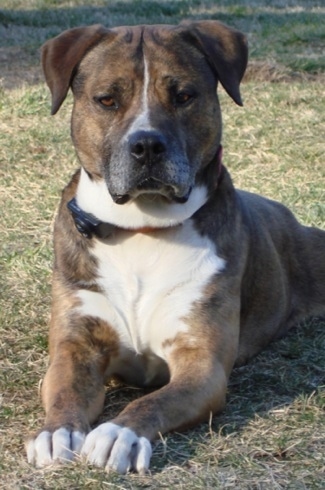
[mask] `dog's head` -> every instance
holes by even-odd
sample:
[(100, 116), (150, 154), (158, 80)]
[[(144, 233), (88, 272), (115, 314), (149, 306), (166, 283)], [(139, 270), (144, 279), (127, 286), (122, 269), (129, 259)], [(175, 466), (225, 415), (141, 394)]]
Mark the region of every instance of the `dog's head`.
[(245, 37), (239, 32), (216, 21), (183, 22), (177, 26), (162, 25), (127, 27), (107, 29), (99, 25), (72, 29), (49, 41), (43, 46), (42, 57), (44, 73), (52, 95), (52, 114), (57, 113), (71, 86), (74, 97), (74, 104), (72, 120), (72, 136), (81, 164), (92, 179), (104, 179), (109, 192), (115, 203), (122, 204), (133, 200), (160, 199), (165, 202), (186, 202), (191, 192), (215, 157), (220, 144), (221, 134), (221, 120), (216, 88), (219, 81), (235, 102), (241, 106), (239, 86), (247, 64), (247, 47)]

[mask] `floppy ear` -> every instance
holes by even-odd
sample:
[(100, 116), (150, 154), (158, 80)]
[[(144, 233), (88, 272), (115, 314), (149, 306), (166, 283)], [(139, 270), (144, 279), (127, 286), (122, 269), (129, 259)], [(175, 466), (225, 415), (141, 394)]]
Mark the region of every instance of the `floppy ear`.
[(76, 28), (65, 31), (58, 36), (47, 41), (42, 48), (42, 65), (46, 81), (50, 89), (52, 96), (52, 106), (51, 115), (55, 114), (59, 109), (65, 98), (69, 89), (75, 68), (89, 49), (95, 45), (105, 36), (109, 35), (116, 36), (112, 32), (100, 25), (92, 25), (94, 26)]
[(248, 50), (246, 37), (240, 32), (217, 21), (211, 20), (205, 21), (185, 21), (181, 23), (179, 27), (181, 35), (188, 41), (194, 43), (197, 48), (203, 53), (222, 85), (231, 98), (239, 105), (243, 105), (242, 102), (239, 87), (247, 65), (248, 55)]

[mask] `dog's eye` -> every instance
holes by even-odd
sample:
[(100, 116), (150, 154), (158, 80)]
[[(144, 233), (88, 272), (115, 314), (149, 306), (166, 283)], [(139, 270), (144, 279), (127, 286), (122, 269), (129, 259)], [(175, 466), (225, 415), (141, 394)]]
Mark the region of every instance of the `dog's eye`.
[(101, 105), (105, 108), (110, 109), (117, 109), (118, 107), (118, 106), (115, 100), (112, 96), (108, 95), (103, 96), (97, 97), (94, 99)]
[(178, 93), (175, 96), (175, 104), (178, 106), (186, 105), (188, 103), (194, 98), (194, 96), (193, 94), (188, 92), (183, 91)]

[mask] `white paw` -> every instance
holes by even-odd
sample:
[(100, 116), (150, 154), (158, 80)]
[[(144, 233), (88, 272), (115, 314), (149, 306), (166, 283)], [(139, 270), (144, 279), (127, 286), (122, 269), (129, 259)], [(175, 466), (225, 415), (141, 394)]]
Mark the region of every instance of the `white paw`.
[(113, 470), (120, 474), (124, 474), (130, 470), (133, 470), (141, 474), (146, 473), (149, 467), (152, 450), (151, 445), (148, 439), (144, 437), (139, 437), (130, 429), (109, 422), (100, 425), (88, 434), (81, 452), (81, 455), (86, 457), (88, 462), (97, 466), (104, 467), (108, 471)]
[(63, 427), (52, 433), (48, 431), (43, 431), (34, 439), (29, 440), (26, 444), (27, 458), (29, 463), (39, 467), (50, 465), (56, 462), (61, 462), (70, 461), (74, 458), (75, 454), (79, 453), (84, 442), (86, 435), (78, 431), (70, 431)]

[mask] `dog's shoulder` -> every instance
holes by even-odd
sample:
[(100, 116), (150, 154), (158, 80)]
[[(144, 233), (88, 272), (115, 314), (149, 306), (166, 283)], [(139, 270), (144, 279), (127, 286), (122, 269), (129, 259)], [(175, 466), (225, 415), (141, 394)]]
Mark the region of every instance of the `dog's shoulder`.
[(270, 240), (276, 244), (285, 246), (294, 239), (297, 240), (297, 235), (303, 237), (303, 230), (305, 227), (299, 222), (291, 211), (283, 204), (277, 201), (249, 192), (241, 190), (237, 190), (238, 201), (238, 205), (244, 226), (249, 230), (249, 235), (254, 242), (258, 242), (263, 238)]

